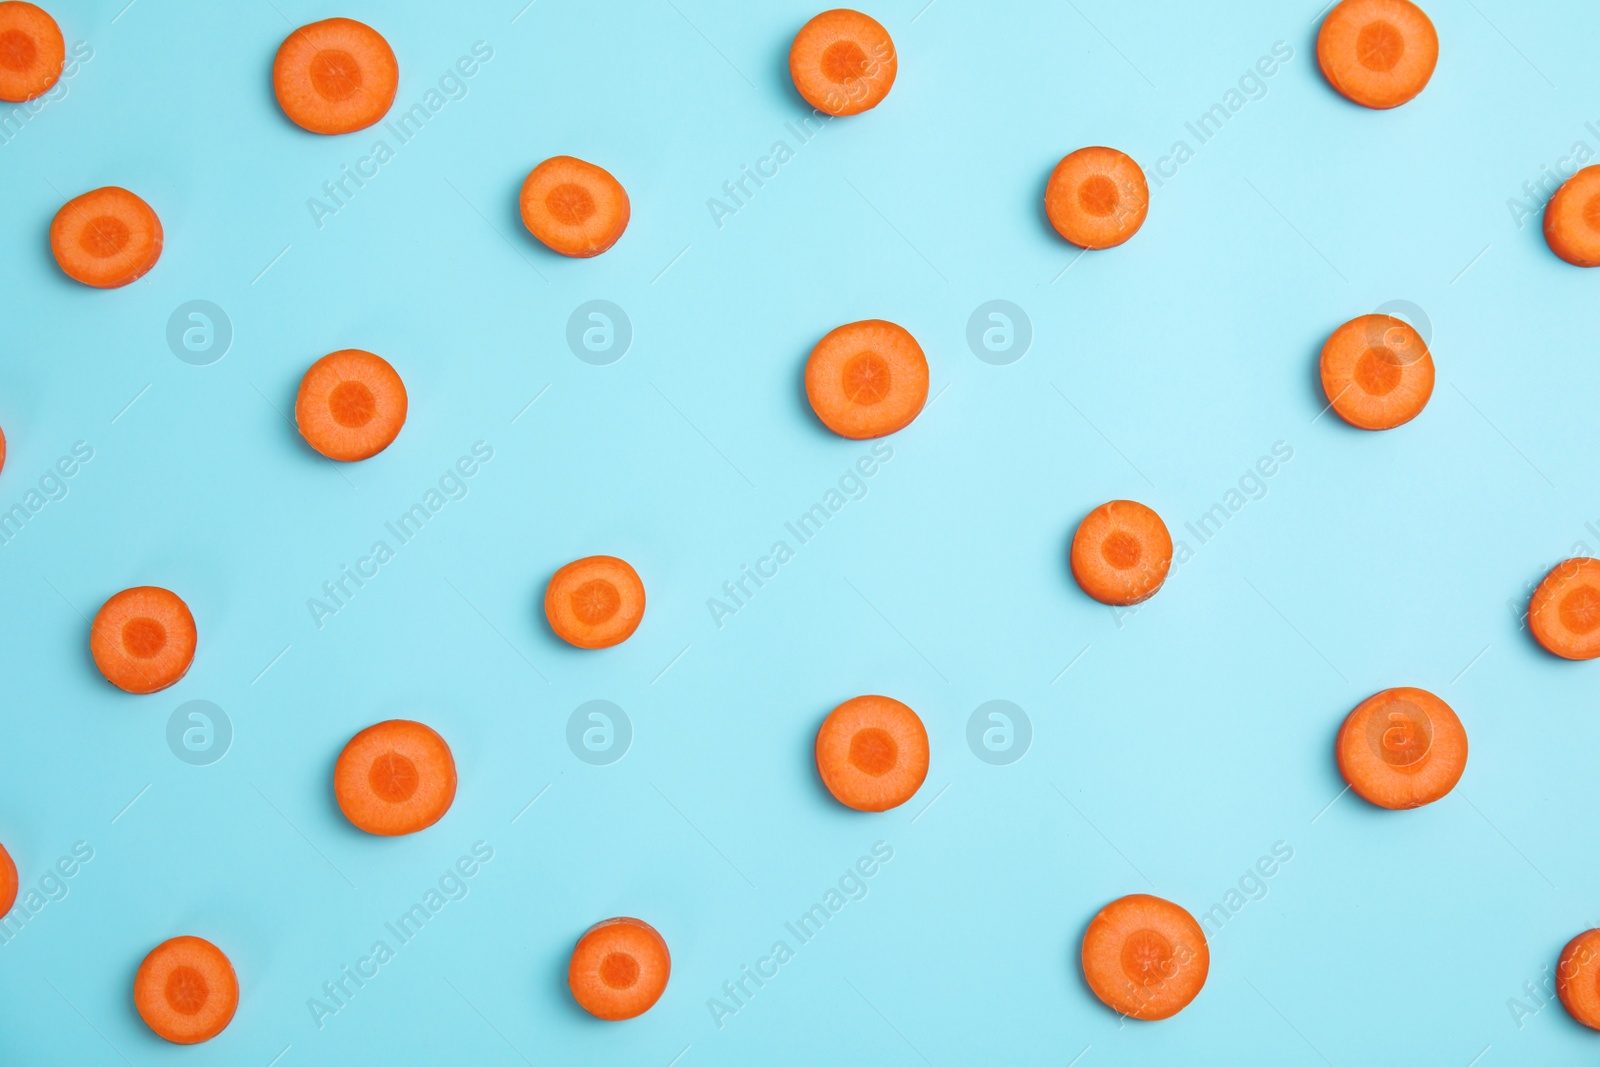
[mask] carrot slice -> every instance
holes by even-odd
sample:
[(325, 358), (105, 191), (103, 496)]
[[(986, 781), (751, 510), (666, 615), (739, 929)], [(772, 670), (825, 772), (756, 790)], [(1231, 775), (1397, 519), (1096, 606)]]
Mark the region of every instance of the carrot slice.
[(424, 724), (407, 720), (387, 720), (362, 729), (347, 744), (337, 760), (334, 775), (335, 796), (342, 812), (353, 825), (373, 835), (396, 836), (417, 832), (438, 822), (452, 806), (457, 787), (457, 773), (450, 747), (438, 733)]
[(1528, 613), (1529, 626), (1538, 642), (1555, 655), (1572, 660), (1588, 660), (1600, 657), (1600, 559), (1577, 557), (1565, 561), (1552, 569), (1542, 581), (1531, 598)]
[(124, 590), (110, 597), (99, 610), (91, 626), (90, 645), (94, 662), (109, 682), (130, 693), (149, 694), (173, 685), (187, 673), (194, 659), (198, 637), (193, 616), (182, 598), (161, 587), (144, 586)]
[(0, 471), (3, 471), (6, 455), (6, 440), (2, 429), (0, 431)]
[(1156, 511), (1132, 500), (1112, 500), (1092, 510), (1077, 527), (1070, 551), (1070, 563), (1073, 575), (1084, 592), (1100, 602), (1112, 605), (1134, 605), (1154, 595), (1164, 583), (1172, 563), (1173, 545), (1168, 529)]
[(272, 76), (276, 98), (286, 115), (296, 124), (313, 133), (333, 135), (351, 132), (373, 126), (389, 112), (398, 88), (398, 67), (395, 55), (383, 36), (363, 23), (345, 18), (333, 18), (298, 27), (284, 40), (275, 57)]
[(159, 259), (163, 244), (163, 229), (155, 212), (144, 200), (122, 187), (110, 186), (89, 191), (67, 202), (55, 215), (50, 228), (50, 246), (60, 268), (72, 279), (96, 288), (115, 288), (129, 284), (146, 274)]
[(554, 156), (536, 165), (526, 178), (520, 192), (520, 212), (527, 230), (553, 251), (574, 258), (589, 258), (605, 252), (621, 237), (629, 222), (631, 210), (627, 193), (615, 177), (601, 167), (570, 156)]
[(407, 394), (401, 377), (385, 359), (365, 350), (349, 349), (330, 353), (314, 363), (303, 376), (296, 400), (296, 423), (307, 443), (321, 454), (337, 461), (356, 461), (368, 458), (390, 446), (405, 423), (408, 406)]
[(1356, 793), (1377, 806), (1395, 810), (1414, 808), (1436, 801), (1451, 791), (1465, 770), (1468, 751), (1467, 735), (1456, 713), (1442, 700), (1424, 689), (1400, 687), (1382, 691), (1361, 702), (1344, 721), (1336, 740), (1337, 761), (1342, 775)]
[(1556, 970), (1557, 993), (1564, 1007), (1576, 1021), (1589, 1028), (1600, 1029), (1600, 929), (1591, 929), (1574, 937), (1564, 948), (1559, 958)]
[(548, 583), (544, 601), (544, 609), (551, 628), (562, 639), (579, 648), (596, 649), (614, 646), (630, 638), (642, 620), (646, 604), (644, 587), (635, 569), (625, 561), (609, 555), (594, 555), (571, 562), (558, 569)]
[(1046, 213), (1057, 232), (1068, 241), (1084, 249), (1101, 249), (1123, 244), (1141, 228), (1148, 213), (1149, 193), (1145, 174), (1131, 157), (1116, 149), (1095, 146), (1078, 149), (1064, 157), (1053, 170), (1045, 192)]
[(853, 439), (877, 438), (899, 431), (914, 421), (926, 402), (929, 385), (929, 370), (924, 352), (914, 337), (901, 326), (884, 320), (864, 320), (837, 327), (824, 336), (812, 350), (805, 370), (805, 388), (812, 408), (824, 425), (840, 436)]
[(909, 800), (923, 784), (928, 770), (930, 755), (927, 733), (919, 716), (904, 703), (884, 696), (865, 695), (845, 701), (830, 712), (819, 729), (815, 744), (815, 756), (819, 774), (831, 794), (844, 805), (859, 811), (879, 812), (899, 806)]
[(1434, 364), (1426, 343), (1410, 324), (1394, 316), (1370, 314), (1350, 320), (1334, 331), (1322, 348), (1320, 370), (1323, 388), (1334, 410), (1349, 424), (1367, 430), (1389, 430), (1413, 419), (1422, 412), (1431, 397), (1435, 381)]
[(617, 1021), (637, 1017), (652, 1008), (666, 989), (671, 969), (670, 955), (665, 940), (652, 926), (636, 918), (618, 917), (595, 924), (580, 937), (570, 958), (568, 975), (569, 987), (580, 1006), (599, 1019)]
[(1581, 169), (1563, 183), (1546, 206), (1544, 214), (1544, 232), (1549, 246), (1553, 252), (1568, 263), (1583, 267), (1600, 267), (1600, 164)]
[(21, 102), (33, 99), (50, 90), (57, 82), (62, 72), (65, 55), (64, 41), (58, 25), (51, 15), (33, 4), (16, 0), (0, 1), (0, 101)]
[(0, 920), (7, 915), (15, 903), (18, 893), (19, 882), (17, 869), (13, 860), (3, 845), (0, 845)]
[(1145, 894), (1132, 894), (1110, 902), (1090, 921), (1083, 939), (1081, 959), (1085, 978), (1096, 996), (1109, 1007), (1127, 1017), (1144, 1020), (1166, 1019), (1185, 1008), (1204, 987), (1209, 968), (1209, 949), (1202, 929), (1186, 909), (1165, 899)]
[(852, 9), (834, 9), (816, 15), (801, 28), (791, 46), (789, 58), (790, 75), (800, 95), (816, 109), (832, 116), (853, 116), (877, 106), (888, 95), (897, 74), (897, 53), (888, 31), (872, 17)]
[(195, 936), (179, 936), (165, 941), (149, 953), (138, 969), (134, 983), (134, 1005), (144, 1021), (158, 1036), (177, 1044), (197, 1044), (217, 1036), (230, 1024), (239, 1004), (238, 978), (227, 956), (211, 942)]
[(1438, 38), (1432, 22), (1422, 10), (1408, 0), (1343, 0), (1328, 13), (1319, 31), (1317, 49), (1319, 65), (1330, 84), (1349, 100), (1371, 109), (1388, 109), (1406, 103), (1426, 88), (1438, 59)]

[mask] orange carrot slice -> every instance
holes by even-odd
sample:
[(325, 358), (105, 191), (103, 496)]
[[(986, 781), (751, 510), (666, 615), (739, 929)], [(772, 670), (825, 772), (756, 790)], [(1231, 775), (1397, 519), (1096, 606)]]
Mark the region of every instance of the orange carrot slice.
[(836, 327), (820, 340), (808, 358), (804, 383), (811, 406), (823, 424), (838, 435), (856, 440), (880, 437), (902, 430), (914, 420), (925, 404), (929, 386), (929, 369), (923, 350), (911, 334), (897, 324), (882, 320), (865, 320)]
[(186, 603), (173, 592), (159, 587), (146, 586), (127, 589), (110, 597), (99, 610), (91, 626), (90, 645), (94, 662), (108, 681), (129, 693), (149, 694), (173, 685), (185, 675), (193, 662), (198, 638), (194, 619)]
[(1320, 368), (1322, 385), (1333, 409), (1349, 424), (1367, 430), (1392, 429), (1420, 415), (1431, 397), (1435, 380), (1434, 364), (1426, 343), (1411, 325), (1394, 316), (1370, 314), (1348, 321), (1335, 330), (1322, 349)]
[(1559, 958), (1556, 973), (1557, 993), (1564, 1007), (1576, 1021), (1589, 1028), (1600, 1030), (1600, 929), (1590, 929), (1573, 938), (1565, 947)]
[(1205, 984), (1209, 968), (1209, 949), (1202, 929), (1186, 909), (1167, 900), (1147, 894), (1133, 894), (1110, 902), (1091, 920), (1084, 935), (1081, 957), (1085, 978), (1098, 999), (1124, 1016), (1146, 1021), (1170, 1018), (1194, 1000)]
[(64, 41), (58, 25), (51, 15), (33, 4), (16, 0), (0, 1), (0, 101), (15, 102), (31, 100), (50, 90), (57, 82), (62, 71), (65, 55)]
[(621, 237), (628, 224), (631, 212), (629, 199), (621, 183), (604, 168), (570, 156), (554, 156), (538, 164), (526, 177), (520, 193), (520, 210), (526, 229), (553, 251), (570, 257), (589, 258), (605, 252)]
[(845, 806), (861, 811), (878, 812), (897, 807), (910, 799), (925, 782), (930, 756), (927, 732), (918, 715), (904, 703), (884, 696), (866, 695), (845, 701), (830, 712), (819, 729), (814, 746), (818, 772), (830, 793)]
[(408, 400), (402, 379), (385, 359), (365, 350), (349, 349), (331, 353), (314, 362), (303, 377), (296, 401), (296, 424), (311, 447), (328, 458), (341, 461), (356, 461), (368, 458), (387, 448), (398, 435), (406, 420)]
[(2, 429), (0, 431), (0, 471), (3, 471), (6, 455), (6, 440)]
[(19, 881), (17, 869), (12, 858), (3, 845), (0, 845), (0, 919), (4, 919), (15, 903), (18, 893)]
[(625, 561), (609, 555), (595, 555), (571, 562), (557, 570), (548, 583), (544, 601), (544, 609), (551, 628), (562, 639), (579, 648), (596, 649), (614, 646), (630, 637), (642, 621), (646, 603), (644, 587), (635, 569)]
[(274, 93), (285, 114), (300, 127), (317, 134), (342, 134), (369, 127), (380, 121), (391, 108), (398, 86), (398, 67), (395, 55), (383, 36), (363, 23), (345, 18), (333, 18), (298, 27), (284, 40), (276, 55), (273, 68)]
[(1438, 38), (1432, 22), (1422, 10), (1408, 0), (1343, 0), (1325, 17), (1318, 35), (1317, 53), (1322, 72), (1333, 87), (1351, 101), (1371, 109), (1388, 109), (1404, 104), (1420, 93), (1429, 82), (1438, 58)]
[(1538, 642), (1555, 655), (1572, 660), (1588, 660), (1600, 657), (1600, 559), (1577, 557), (1565, 561), (1552, 569), (1542, 581), (1531, 598), (1528, 613), (1529, 626)]
[(354, 735), (337, 759), (334, 775), (335, 796), (341, 810), (353, 825), (373, 835), (396, 836), (417, 832), (438, 822), (452, 806), (457, 787), (457, 773), (451, 750), (442, 737), (427, 725), (407, 720), (391, 720), (374, 724)]
[(672, 964), (665, 940), (652, 926), (636, 918), (620, 917), (598, 923), (583, 934), (572, 952), (568, 974), (569, 987), (580, 1006), (599, 1019), (615, 1021), (637, 1017), (650, 1009), (659, 1000), (667, 985)]
[(789, 58), (790, 75), (800, 95), (816, 109), (832, 116), (853, 116), (877, 106), (888, 95), (897, 74), (897, 56), (892, 38), (880, 23), (857, 10), (835, 9), (818, 14), (803, 26), (792, 43)]
[(1600, 164), (1582, 169), (1566, 180), (1547, 204), (1544, 213), (1544, 232), (1549, 246), (1553, 252), (1568, 263), (1583, 267), (1600, 267)]
[(143, 200), (125, 188), (110, 186), (89, 191), (67, 202), (54, 217), (50, 230), (50, 246), (60, 268), (72, 279), (96, 288), (115, 288), (129, 284), (146, 274), (160, 258), (165, 234), (155, 211)]
[(1046, 213), (1057, 232), (1068, 241), (1084, 249), (1104, 249), (1124, 243), (1142, 227), (1148, 212), (1149, 196), (1147, 180), (1139, 166), (1126, 154), (1115, 149), (1095, 146), (1078, 149), (1064, 157), (1053, 170), (1045, 191)]
[(229, 958), (211, 942), (195, 936), (179, 936), (162, 943), (149, 953), (137, 971), (134, 984), (134, 1003), (139, 1014), (152, 1031), (169, 1042), (188, 1045), (206, 1041), (220, 1034), (232, 1020), (239, 1004), (239, 984)]
[(1154, 595), (1164, 583), (1172, 563), (1173, 545), (1168, 529), (1156, 511), (1132, 500), (1114, 500), (1098, 506), (1083, 519), (1075, 533), (1070, 552), (1072, 574), (1084, 592), (1100, 602), (1112, 605), (1134, 605)]
[(1465, 770), (1468, 751), (1467, 735), (1456, 713), (1442, 700), (1424, 689), (1400, 687), (1379, 692), (1359, 704), (1344, 721), (1336, 740), (1337, 761), (1342, 775), (1356, 793), (1377, 806), (1395, 810), (1414, 808), (1436, 801), (1451, 791)]

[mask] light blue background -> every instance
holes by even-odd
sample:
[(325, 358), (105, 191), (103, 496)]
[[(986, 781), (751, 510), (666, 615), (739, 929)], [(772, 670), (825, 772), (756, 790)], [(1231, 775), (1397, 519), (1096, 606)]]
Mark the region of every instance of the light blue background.
[[(900, 76), (885, 104), (799, 144), (784, 126), (807, 112), (786, 77), (787, 43), (818, 6), (789, 0), (537, 0), (435, 4), (83, 0), (51, 6), (94, 57), (0, 152), (5, 509), (80, 439), (95, 457), (2, 549), (0, 834), (29, 885), (80, 840), (95, 856), (0, 954), (0, 1061), (7, 1064), (710, 1063), (1582, 1063), (1600, 1039), (1528, 996), (1570, 936), (1600, 921), (1594, 841), (1595, 669), (1540, 653), (1514, 614), (1531, 583), (1598, 528), (1594, 275), (1560, 263), (1506, 205), (1581, 140), (1600, 152), (1592, 4), (1429, 0), (1442, 58), (1426, 92), (1388, 114), (1348, 105), (1315, 68), (1315, 4), (871, 2), (899, 47)], [(705, 605), (868, 449), (824, 432), (803, 403), (802, 361), (824, 331), (865, 316), (900, 321), (924, 343), (937, 396), (856, 500), (720, 630)], [(320, 230), (306, 202), (383, 134), (314, 137), (287, 123), (270, 94), (272, 54), (290, 27), (335, 13), (369, 21), (396, 49), (407, 108), (479, 40), (494, 58)], [(1075, 959), (1084, 924), (1111, 897), (1152, 890), (1203, 913), (1281, 840), (1294, 856), (1214, 938), (1208, 986), (1172, 1021), (1124, 1025), (1085, 988)], [(1161, 188), (1136, 239), (1080, 260), (1044, 223), (1039, 201), (1051, 165), (1079, 145), (1115, 144), (1150, 167), (1279, 40), (1294, 58)], [(1330, 747), (1343, 714), (1372, 691), (1405, 683), (1439, 692), (1464, 719), (1473, 756), (1457, 791), (1428, 809), (1392, 814), (1344, 796)], [(1439, 386), (1421, 418), (1389, 434), (1363, 434), (1320, 412), (1315, 354), (1336, 324), (1401, 298), (1431, 320)], [(339, 817), (328, 782), (339, 747), (361, 726), (396, 715), (429, 721), (452, 743), (462, 785), (442, 823), (400, 841), (364, 837)], [(901, 810), (864, 816), (834, 804), (816, 781), (809, 745), (828, 708), (862, 691), (897, 695), (925, 717), (934, 754), (924, 790)], [(405, 377), (411, 417), (393, 447), (341, 468), (310, 453), (283, 417), (311, 360), (350, 345), (383, 353)], [(1195, 552), (1151, 603), (1120, 619), (1078, 592), (1064, 562), (1073, 526), (1096, 503), (1126, 495), (1152, 504)], [(199, 656), (179, 686), (144, 698), (111, 689), (87, 657), (87, 618), (115, 590), (148, 582), (180, 591), (199, 621)], [(45, 232), (63, 198), (111, 182), (133, 188), (160, 212), (167, 246), (145, 281), (108, 293), (69, 283), (51, 263)], [(130, 980), (148, 948), (181, 932), (212, 938), (236, 963), (243, 1001), (229, 1030), (198, 1049), (164, 1045), (131, 1010)], [(515, 193), (532, 164), (560, 152), (600, 162), (628, 187), (634, 218), (617, 247), (591, 262), (554, 257), (520, 228)], [(564, 991), (565, 957), (586, 925), (617, 913), (645, 917), (671, 943), (673, 979), (655, 1010), (626, 1025), (588, 1019)], [(539, 611), (544, 582), (560, 563), (598, 551), (632, 560), (650, 592), (645, 623), (623, 647), (589, 654), (558, 644)], [(895, 851), (869, 887), (719, 1030), (708, 1001), (880, 839)], [(479, 840), (495, 851), (469, 887), (319, 1030), (306, 1004)], [(322, 629), (305, 606), (479, 440), (495, 458)], [(1034, 722), (1033, 750), (1011, 767), (980, 763), (964, 742), (968, 714), (993, 697), (1017, 701)], [(610, 767), (582, 764), (564, 743), (567, 715), (589, 699), (612, 699), (632, 716), (633, 749)], [(164, 741), (170, 712), (189, 699), (215, 700), (233, 720), (233, 750), (209, 768), (179, 762)], [(624, 306), (636, 333), (623, 361), (595, 368), (566, 349), (567, 316), (590, 298)], [(991, 367), (966, 348), (967, 315), (996, 297), (1027, 309), (1035, 341), (1020, 363)], [(224, 306), (236, 333), (224, 360), (191, 367), (166, 348), (167, 316), (191, 298)], [(1294, 456), (1207, 545), (1184, 531), (1281, 440)], [(783, 138), (796, 156), (719, 230), (706, 201)]]

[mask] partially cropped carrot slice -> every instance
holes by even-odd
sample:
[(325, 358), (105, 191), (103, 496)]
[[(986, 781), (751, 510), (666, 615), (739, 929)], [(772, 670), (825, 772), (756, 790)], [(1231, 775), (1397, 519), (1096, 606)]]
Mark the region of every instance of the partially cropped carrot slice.
[(33, 4), (16, 0), (0, 1), (0, 101), (21, 102), (35, 98), (48, 91), (56, 84), (62, 72), (65, 55), (64, 41), (58, 25), (51, 15)]
[(141, 198), (122, 187), (110, 186), (89, 191), (67, 202), (56, 214), (50, 228), (50, 246), (59, 266), (70, 278), (96, 288), (115, 288), (129, 284), (146, 274), (160, 258), (165, 234), (154, 210)]
[(547, 585), (543, 606), (551, 628), (562, 639), (579, 648), (596, 649), (614, 646), (629, 638), (640, 624), (645, 610), (645, 589), (635, 569), (625, 561), (609, 555), (596, 555), (573, 561), (557, 570)]
[(0, 919), (4, 919), (15, 903), (18, 892), (19, 882), (17, 869), (13, 860), (3, 845), (0, 845)]
[(182, 598), (161, 587), (143, 586), (123, 590), (105, 601), (92, 623), (90, 640), (91, 652), (97, 666), (108, 681), (129, 693), (150, 694), (173, 685), (185, 675), (192, 664), (197, 644), (197, 633), (193, 616)]
[(1146, 505), (1130, 500), (1113, 500), (1094, 509), (1082, 520), (1074, 535), (1070, 553), (1071, 572), (1085, 593), (1103, 603), (1114, 605), (1136, 604), (1154, 595), (1165, 581), (1172, 561), (1173, 545), (1169, 532), (1160, 516)]
[(926, 729), (917, 714), (903, 702), (882, 696), (869, 695), (852, 698), (837, 706), (825, 719), (815, 739), (815, 757), (821, 780), (835, 798), (854, 810), (876, 812), (896, 807), (910, 799), (923, 784), (929, 767), (930, 753)]
[(2, 429), (0, 431), (0, 471), (3, 471), (6, 455), (6, 440)]
[(453, 802), (457, 787), (457, 773), (450, 747), (438, 733), (424, 724), (408, 720), (389, 720), (372, 725), (356, 734), (343, 749), (335, 765), (334, 790), (340, 809), (354, 826), (374, 835), (396, 836), (414, 833), (433, 825), (446, 814)]
[(1408, 102), (1426, 87), (1438, 59), (1438, 38), (1432, 22), (1422, 10), (1408, 0), (1343, 0), (1328, 13), (1318, 34), (1317, 57), (1325, 77), (1337, 91), (1355, 103), (1374, 109), (1389, 109)]
[(1063, 158), (1053, 170), (1046, 189), (1045, 208), (1052, 225), (1063, 238), (1084, 249), (1104, 249), (1125, 243), (1142, 227), (1148, 213), (1149, 191), (1143, 171), (1127, 154), (1112, 148), (1093, 146), (1076, 150)]
[(398, 86), (398, 67), (395, 55), (383, 36), (363, 23), (345, 18), (332, 18), (299, 27), (286, 38), (278, 50), (273, 67), (274, 94), (286, 115), (300, 127), (317, 134), (342, 134), (369, 127), (380, 121), (391, 108)]
[(1541, 645), (1554, 654), (1570, 660), (1588, 660), (1600, 657), (1600, 558), (1575, 557), (1555, 566), (1536, 589), (1530, 601), (1528, 616), (1530, 629)]
[(1140, 1020), (1157, 1020), (1171, 1017), (1193, 1001), (1205, 984), (1209, 968), (1209, 949), (1202, 929), (1187, 910), (1167, 900), (1147, 894), (1133, 894), (1110, 902), (1091, 920), (1084, 935), (1081, 957), (1085, 978), (1098, 999), (1122, 1015)]
[(1583, 267), (1600, 267), (1600, 165), (1593, 165), (1580, 170), (1564, 182), (1546, 206), (1544, 214), (1544, 232), (1549, 246), (1553, 252), (1568, 263)]
[(315, 362), (303, 376), (296, 401), (296, 423), (306, 441), (319, 453), (338, 461), (357, 461), (371, 457), (389, 446), (398, 435), (406, 420), (408, 400), (402, 379), (385, 359), (365, 350), (349, 349), (331, 353)]
[(833, 432), (850, 439), (877, 438), (899, 431), (914, 421), (926, 402), (929, 385), (929, 370), (924, 352), (914, 337), (901, 326), (884, 320), (864, 320), (837, 327), (822, 338), (810, 353), (805, 372), (805, 387), (810, 404), (820, 420)]
[(792, 44), (789, 56), (790, 75), (800, 95), (816, 109), (832, 116), (853, 116), (877, 106), (888, 95), (897, 74), (897, 53), (888, 31), (870, 16), (851, 9), (833, 9), (817, 15), (801, 27)]
[(211, 942), (195, 936), (179, 936), (165, 941), (149, 953), (138, 969), (134, 983), (134, 1005), (145, 1023), (159, 1036), (175, 1044), (197, 1044), (217, 1036), (229, 1025), (239, 1005), (239, 983), (229, 958)]
[(1557, 993), (1563, 1005), (1574, 1020), (1589, 1028), (1600, 1030), (1600, 929), (1591, 929), (1576, 936), (1566, 945), (1559, 958), (1556, 970), (1556, 983)]
[(528, 231), (553, 251), (569, 257), (586, 258), (604, 253), (623, 235), (631, 216), (630, 201), (621, 183), (605, 169), (572, 156), (555, 156), (541, 162), (527, 175), (520, 192), (520, 215)]
[(1368, 314), (1344, 323), (1328, 338), (1321, 352), (1320, 371), (1323, 388), (1334, 410), (1349, 424), (1365, 430), (1389, 430), (1415, 418), (1427, 405), (1435, 384), (1435, 367), (1426, 343), (1409, 323), (1390, 315)]
[(583, 934), (574, 949), (569, 963), (568, 980), (572, 994), (582, 1008), (600, 1019), (615, 1021), (637, 1017), (653, 1007), (666, 989), (672, 961), (665, 940), (652, 926), (636, 918), (620, 917), (598, 923)]
[(1415, 808), (1441, 799), (1455, 786), (1464, 771), (1468, 752), (1467, 734), (1457, 715), (1442, 699), (1427, 691), (1411, 687), (1399, 687), (1381, 691), (1359, 704), (1344, 721), (1336, 740), (1336, 757), (1342, 775), (1356, 793), (1377, 806), (1395, 810)]

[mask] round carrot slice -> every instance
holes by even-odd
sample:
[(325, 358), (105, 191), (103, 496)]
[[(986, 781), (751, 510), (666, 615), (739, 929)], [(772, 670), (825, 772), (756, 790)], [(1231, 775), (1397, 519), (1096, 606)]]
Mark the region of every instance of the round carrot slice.
[(175, 684), (187, 673), (193, 661), (197, 643), (197, 633), (193, 616), (183, 600), (165, 588), (146, 586), (123, 590), (107, 600), (98, 612), (91, 626), (90, 645), (94, 662), (108, 681), (129, 693), (151, 694)]
[(1426, 343), (1410, 324), (1390, 315), (1368, 314), (1344, 323), (1329, 337), (1322, 350), (1320, 368), (1323, 388), (1334, 410), (1349, 424), (1365, 430), (1389, 430), (1413, 419), (1423, 411), (1431, 396), (1435, 381), (1434, 364)]
[(317, 134), (342, 134), (370, 127), (382, 119), (391, 107), (398, 87), (398, 67), (395, 55), (383, 36), (364, 23), (344, 18), (333, 18), (298, 27), (284, 40), (276, 55), (273, 68), (274, 93), (285, 114), (300, 127)]
[(1185, 1008), (1204, 987), (1209, 968), (1209, 949), (1202, 929), (1186, 909), (1167, 900), (1147, 894), (1133, 894), (1110, 902), (1091, 920), (1084, 935), (1081, 958), (1085, 978), (1096, 996), (1112, 1009), (1127, 1017), (1144, 1020), (1166, 1019)]
[(6, 440), (2, 429), (0, 431), (0, 471), (3, 471), (6, 454)]
[(605, 252), (623, 235), (630, 218), (630, 201), (621, 183), (604, 168), (570, 156), (554, 156), (538, 164), (526, 177), (520, 193), (520, 212), (527, 230), (553, 251), (574, 258), (589, 258)]
[(110, 186), (89, 191), (67, 202), (54, 217), (50, 230), (50, 246), (59, 266), (70, 278), (96, 288), (115, 288), (129, 284), (146, 274), (159, 259), (163, 244), (163, 229), (155, 212), (145, 201), (125, 188)]
[(449, 746), (439, 734), (424, 724), (407, 720), (389, 720), (372, 725), (355, 735), (340, 753), (334, 772), (334, 791), (339, 807), (353, 825), (373, 835), (398, 836), (421, 831), (442, 819), (453, 803), (457, 786), (456, 768)]
[(1317, 57), (1325, 77), (1336, 90), (1354, 103), (1373, 109), (1389, 109), (1408, 102), (1427, 86), (1438, 59), (1438, 38), (1432, 22), (1422, 10), (1408, 0), (1343, 0), (1328, 13), (1318, 34)]
[(19, 882), (17, 869), (13, 860), (3, 845), (0, 845), (0, 919), (4, 918), (12, 908), (17, 898)]
[(1583, 267), (1600, 267), (1600, 164), (1583, 168), (1565, 181), (1547, 204), (1544, 214), (1544, 232), (1549, 246), (1553, 252), (1568, 263)]
[(1576, 936), (1565, 946), (1559, 958), (1556, 971), (1557, 993), (1564, 1007), (1576, 1021), (1589, 1028), (1600, 1029), (1600, 929), (1591, 929)]
[(232, 1021), (240, 1000), (237, 976), (227, 956), (211, 942), (195, 936), (179, 936), (165, 941), (150, 952), (141, 964), (134, 980), (134, 1000), (137, 1011), (150, 1029), (165, 1040), (178, 1044), (198, 1044), (219, 1035)]
[(925, 404), (929, 386), (929, 369), (923, 350), (911, 334), (897, 324), (882, 320), (866, 320), (839, 326), (824, 336), (812, 350), (805, 370), (805, 387), (811, 406), (824, 425), (841, 436), (857, 440), (880, 437), (902, 430), (914, 420)]
[(0, 101), (21, 102), (35, 98), (48, 91), (56, 84), (62, 71), (65, 55), (64, 40), (57, 24), (51, 15), (33, 4), (16, 0), (0, 1)]
[(1141, 169), (1128, 155), (1115, 149), (1095, 146), (1078, 149), (1064, 157), (1053, 170), (1045, 192), (1046, 213), (1057, 232), (1068, 241), (1084, 249), (1101, 249), (1123, 244), (1141, 228), (1148, 212), (1149, 196), (1147, 181)]
[(815, 756), (819, 774), (831, 794), (843, 804), (858, 811), (878, 812), (897, 807), (911, 798), (923, 784), (929, 767), (930, 752), (926, 729), (917, 714), (905, 704), (888, 697), (869, 695), (846, 700), (827, 715), (816, 736)]
[(792, 44), (788, 60), (791, 76), (800, 95), (816, 109), (832, 116), (853, 116), (877, 106), (888, 95), (897, 74), (897, 57), (892, 38), (882, 25), (866, 14), (850, 9), (833, 9), (815, 16), (800, 29)]
[(314, 363), (303, 376), (296, 400), (296, 423), (307, 443), (321, 454), (337, 461), (356, 461), (368, 458), (387, 448), (398, 435), (406, 420), (408, 399), (402, 379), (385, 359), (365, 350), (349, 349), (330, 353)]
[(1555, 655), (1572, 660), (1588, 660), (1600, 657), (1600, 559), (1577, 557), (1565, 561), (1552, 569), (1534, 592), (1528, 610), (1529, 626), (1538, 642)]
[(1465, 730), (1456, 714), (1442, 699), (1420, 688), (1402, 687), (1381, 691), (1359, 704), (1343, 722), (1335, 743), (1339, 770), (1356, 793), (1377, 806), (1395, 810), (1415, 808), (1443, 798), (1458, 783), (1467, 763), (1468, 744)]
[(1115, 499), (1096, 508), (1078, 525), (1070, 551), (1070, 564), (1074, 577), (1082, 589), (1095, 600), (1112, 605), (1134, 605), (1154, 595), (1165, 581), (1172, 561), (1173, 545), (1168, 529), (1157, 513), (1139, 502)]
[(653, 927), (637, 918), (619, 917), (600, 922), (584, 933), (577, 943), (570, 960), (568, 976), (569, 986), (579, 1005), (598, 1018), (611, 1021), (630, 1019), (645, 1013), (658, 1001), (667, 986), (671, 965), (669, 951), (664, 939)]
[(635, 569), (625, 561), (612, 556), (596, 555), (573, 561), (560, 568), (548, 582), (544, 602), (545, 613), (552, 629), (562, 639), (579, 648), (596, 649), (614, 646), (629, 638), (639, 626), (645, 610), (645, 589)]

